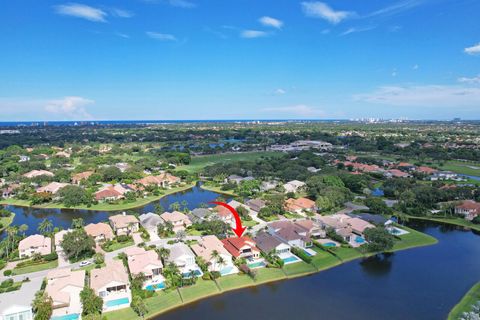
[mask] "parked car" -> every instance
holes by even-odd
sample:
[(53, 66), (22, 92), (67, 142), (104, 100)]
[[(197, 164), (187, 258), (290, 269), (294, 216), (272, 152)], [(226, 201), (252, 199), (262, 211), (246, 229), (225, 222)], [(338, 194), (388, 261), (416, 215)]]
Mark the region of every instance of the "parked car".
[(93, 262), (89, 260), (85, 260), (85, 261), (80, 262), (79, 266), (82, 267), (84, 267), (92, 264)]

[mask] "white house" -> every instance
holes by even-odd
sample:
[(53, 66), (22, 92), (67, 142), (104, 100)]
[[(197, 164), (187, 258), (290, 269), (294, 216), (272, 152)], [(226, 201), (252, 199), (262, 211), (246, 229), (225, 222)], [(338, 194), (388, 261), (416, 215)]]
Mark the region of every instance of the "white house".
[(182, 243), (176, 243), (165, 247), (170, 250), (170, 254), (167, 258), (168, 263), (174, 263), (179, 269), (185, 278), (188, 278), (190, 273), (193, 271), (197, 276), (203, 275), (200, 268), (196, 263), (195, 259), (195, 255), (192, 251), (186, 244)]
[[(225, 248), (222, 242), (214, 235), (208, 235), (202, 237), (197, 244), (193, 244), (191, 247), (194, 252), (197, 256), (201, 257), (208, 263), (208, 267), (209, 271), (218, 271), (222, 276), (231, 274), (238, 273), (238, 269), (234, 265), (232, 260), (232, 256)], [(219, 255), (215, 257), (215, 253)]]

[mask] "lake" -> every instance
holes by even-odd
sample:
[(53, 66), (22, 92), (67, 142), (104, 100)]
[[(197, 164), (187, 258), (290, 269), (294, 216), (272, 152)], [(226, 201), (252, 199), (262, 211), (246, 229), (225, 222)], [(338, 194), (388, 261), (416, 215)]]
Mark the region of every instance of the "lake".
[[(15, 206), (5, 206), (5, 208), (15, 213), (15, 217), (13, 221), (12, 225), (17, 225), (26, 224), (29, 228), (26, 235), (37, 233), (37, 226), (46, 218), (52, 221), (54, 226), (66, 229), (70, 227), (73, 219), (82, 218), (86, 224), (107, 221), (109, 216), (117, 214), (120, 212), (93, 211), (89, 210), (59, 209), (39, 209)], [(198, 207), (203, 203), (207, 203), (214, 200), (220, 196), (220, 194), (200, 188), (200, 185), (197, 185), (192, 188), (187, 190), (168, 195), (157, 201), (138, 208), (129, 210), (137, 212), (140, 214), (154, 211), (154, 203), (160, 203), (166, 211), (172, 203), (185, 201), (188, 203), (187, 207), (192, 210)], [(1, 239), (5, 236), (2, 232)]]
[(436, 224), (428, 222), (414, 222), (411, 226), (440, 240), (438, 244), (350, 262), (334, 268), (310, 276), (267, 284), (252, 288), (234, 291), (206, 299), (159, 316), (158, 320), (175, 320), (192, 318), (192, 315), (201, 315), (201, 319), (218, 320), (243, 320), (250, 317), (258, 319), (339, 319), (343, 320), (402, 319), (446, 319), (451, 308), (457, 303), (470, 287), (480, 280), (480, 235), (456, 227)]

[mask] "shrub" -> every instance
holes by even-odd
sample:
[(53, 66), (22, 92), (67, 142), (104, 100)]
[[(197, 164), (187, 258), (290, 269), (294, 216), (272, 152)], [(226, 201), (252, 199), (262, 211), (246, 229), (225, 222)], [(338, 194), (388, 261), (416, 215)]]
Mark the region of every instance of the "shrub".
[(5, 270), (3, 273), (4, 276), (11, 276), (12, 274), (12, 270)]
[(311, 263), (312, 259), (312, 257), (307, 254), (304, 250), (294, 247), (292, 247), (291, 251), (305, 262), (307, 263)]
[(12, 286), (14, 282), (13, 279), (6, 279), (8, 280), (4, 280), (2, 283), (1, 281), (0, 288), (5, 288), (10, 287)]
[(55, 252), (53, 252), (49, 254), (43, 256), (43, 260), (46, 261), (53, 261), (58, 259), (58, 254)]
[(131, 237), (130, 237), (126, 235), (121, 235), (117, 236), (116, 240), (118, 241), (116, 242), (123, 243), (127, 242), (131, 240)]

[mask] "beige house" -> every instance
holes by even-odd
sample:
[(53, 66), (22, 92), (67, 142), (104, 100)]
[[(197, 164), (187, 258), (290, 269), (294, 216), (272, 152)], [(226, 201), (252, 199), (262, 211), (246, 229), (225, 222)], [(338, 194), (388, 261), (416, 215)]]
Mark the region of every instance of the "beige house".
[(52, 317), (57, 317), (77, 314), (81, 314), (82, 310), (82, 307), (80, 299), (80, 293), (83, 289), (85, 285), (85, 270), (73, 271), (66, 269), (54, 269), (47, 274), (47, 285), (44, 291), (53, 299), (53, 310)]
[(53, 194), (54, 195), (55, 194), (61, 189), (69, 185), (68, 183), (51, 182), (45, 186), (41, 187), (36, 190), (36, 192), (41, 193), (41, 192)]
[[(234, 265), (232, 260), (232, 256), (225, 248), (222, 242), (214, 235), (207, 235), (209, 236), (204, 236), (199, 240), (197, 244), (193, 244), (191, 248), (196, 255), (203, 258), (208, 264), (209, 271), (216, 271), (220, 272), (222, 276), (235, 273), (238, 273), (238, 269)], [(215, 253), (219, 254), (215, 257)]]
[(84, 227), (85, 232), (89, 235), (94, 238), (95, 242), (100, 242), (108, 240), (112, 240), (114, 238), (114, 234), (112, 228), (108, 224), (100, 222), (95, 224), (92, 223)]
[(116, 235), (128, 235), (135, 232), (139, 231), (139, 222), (136, 217), (132, 215), (127, 215), (124, 211), (124, 213), (109, 217), (110, 225), (112, 226), (113, 230)]
[(72, 176), (72, 183), (79, 185), (83, 180), (86, 180), (95, 172), (91, 171), (86, 171), (84, 172), (78, 173)]
[(172, 212), (166, 212), (160, 215), (161, 218), (166, 222), (171, 222), (173, 226), (173, 230), (175, 233), (179, 231), (184, 231), (187, 227), (192, 225), (192, 223), (190, 219), (184, 214), (178, 211), (174, 211)]
[(31, 257), (33, 254), (37, 253), (41, 255), (46, 255), (51, 253), (52, 249), (52, 242), (51, 238), (36, 234), (37, 235), (32, 235), (20, 241), (18, 246), (20, 259), (21, 258)]
[(33, 178), (41, 176), (46, 176), (53, 177), (54, 175), (52, 172), (44, 170), (33, 170), (29, 172), (24, 174), (23, 176), (30, 179)]
[(129, 279), (127, 271), (121, 260), (107, 260), (105, 267), (98, 269), (94, 269), (91, 271), (90, 282), (90, 286), (98, 296), (104, 300), (103, 311), (105, 312), (129, 307), (131, 300), (131, 294), (129, 284)]
[(139, 275), (143, 273), (147, 280), (144, 283), (144, 288), (151, 286), (154, 288), (164, 288), (164, 278), (161, 274), (163, 268), (163, 264), (158, 255), (156, 251), (150, 250), (146, 251), (145, 249), (137, 247), (126, 248), (125, 253), (127, 256), (128, 265), (130, 273), (134, 277)]

